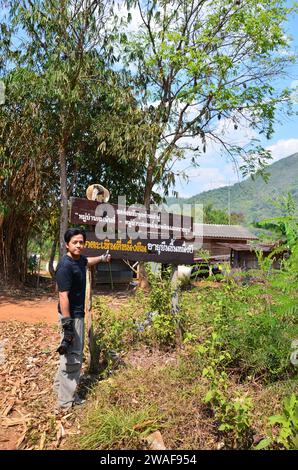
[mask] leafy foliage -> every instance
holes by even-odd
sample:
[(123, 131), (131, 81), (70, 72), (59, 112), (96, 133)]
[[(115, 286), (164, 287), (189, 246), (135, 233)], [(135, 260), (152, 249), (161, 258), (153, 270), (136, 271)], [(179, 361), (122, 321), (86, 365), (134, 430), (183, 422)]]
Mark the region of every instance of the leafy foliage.
[(167, 347), (174, 345), (177, 331), (177, 327), (181, 319), (181, 314), (173, 314), (172, 309), (172, 305), (173, 287), (171, 279), (172, 269), (173, 268), (169, 267), (156, 274), (152, 272), (149, 266), (147, 266), (147, 273), (150, 286), (149, 301), (150, 310), (155, 313), (152, 324), (152, 331), (153, 341), (156, 341), (160, 346)]
[[(128, 10), (141, 16), (141, 23), (136, 31), (127, 32), (123, 21), (119, 23), (120, 48), (125, 65), (131, 69), (131, 81), (136, 98), (143, 109), (149, 124), (151, 145), (148, 149), (145, 203), (149, 202), (153, 184), (160, 184), (167, 192), (177, 176), (172, 169), (173, 160), (183, 159), (185, 149), (194, 151), (193, 163), (197, 164), (199, 155), (205, 153), (210, 140), (215, 141), (235, 161), (241, 156), (244, 164), (240, 167), (244, 174), (262, 173), (271, 155), (254, 140), (248, 149), (230, 143), (220, 124), (221, 119), (233, 126), (235, 132), (245, 124), (269, 138), (272, 134), (275, 115), (279, 104), (289, 102), (289, 90), (278, 91), (271, 85), (271, 78), (280, 74), (287, 65), (285, 55), (281, 53), (284, 48), (288, 49), (289, 45), (283, 32), (283, 24), (287, 16), (295, 7), (288, 9), (285, 3), (276, 0), (272, 2), (251, 0), (232, 4), (227, 0), (214, 3), (209, 0), (197, 1), (150, 1), (145, 4), (138, 0), (127, 0)], [(289, 63), (295, 60), (291, 53), (287, 58)]]
[(274, 426), (278, 425), (278, 435), (274, 437), (272, 434), (271, 437), (262, 440), (256, 447), (257, 450), (260, 450), (270, 446), (276, 446), (281, 447), (288, 450), (298, 450), (298, 399), (296, 395), (292, 394), (291, 396), (284, 399), (283, 406), (283, 411), (281, 415), (270, 416), (268, 420), (269, 424)]

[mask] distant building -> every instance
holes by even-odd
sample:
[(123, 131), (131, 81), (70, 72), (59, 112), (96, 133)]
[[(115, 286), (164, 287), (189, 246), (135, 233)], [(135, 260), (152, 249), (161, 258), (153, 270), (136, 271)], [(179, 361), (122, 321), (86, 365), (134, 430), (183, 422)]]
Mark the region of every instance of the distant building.
[[(258, 238), (246, 228), (238, 225), (195, 224), (195, 232), (200, 238), (201, 245), (200, 250), (208, 250), (210, 256), (208, 259), (211, 264), (219, 263), (224, 261), (229, 262), (233, 268), (250, 269), (259, 268), (256, 250), (261, 251), (266, 258), (275, 248), (275, 244), (271, 243), (257, 243)], [(283, 253), (274, 256), (273, 268), (279, 269)], [(205, 261), (197, 250), (194, 260), (200, 262)]]
[(246, 228), (238, 225), (228, 225), (206, 224), (194, 224), (195, 233), (198, 238), (197, 245), (198, 249), (196, 250), (197, 254), (199, 250), (208, 250), (211, 260), (214, 259), (226, 260), (230, 258), (231, 252), (231, 248), (225, 244), (235, 243), (245, 245), (252, 241), (256, 241), (257, 237)]
[[(233, 268), (250, 269), (255, 269), (259, 268), (258, 259), (256, 254), (256, 250), (262, 252), (264, 258), (268, 257), (276, 247), (274, 244), (258, 244), (254, 246), (247, 245), (243, 244), (231, 243), (222, 243), (223, 248), (230, 249), (230, 263)], [(273, 256), (274, 260), (272, 266), (275, 269), (279, 269), (284, 252), (280, 252)]]

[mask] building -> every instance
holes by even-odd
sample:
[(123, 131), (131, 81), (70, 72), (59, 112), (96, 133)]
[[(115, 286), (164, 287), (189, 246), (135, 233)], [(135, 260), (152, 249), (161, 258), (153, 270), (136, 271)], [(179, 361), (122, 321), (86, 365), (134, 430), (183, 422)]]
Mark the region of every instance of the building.
[(197, 238), (196, 245), (196, 258), (201, 255), (198, 253), (202, 250), (208, 250), (211, 259), (229, 259), (231, 252), (231, 248), (228, 244), (246, 245), (250, 242), (256, 241), (257, 237), (246, 228), (238, 225), (227, 225), (205, 224), (194, 224), (194, 230)]
[[(249, 244), (225, 243), (222, 243), (223, 248), (230, 249), (230, 263), (233, 268), (250, 269), (255, 269), (259, 268), (259, 264), (258, 257), (256, 252), (261, 252), (263, 256), (263, 259), (267, 258), (272, 252), (276, 248), (275, 244), (259, 244), (252, 246)], [(283, 250), (273, 256), (272, 268), (279, 269), (283, 255), (286, 250)]]

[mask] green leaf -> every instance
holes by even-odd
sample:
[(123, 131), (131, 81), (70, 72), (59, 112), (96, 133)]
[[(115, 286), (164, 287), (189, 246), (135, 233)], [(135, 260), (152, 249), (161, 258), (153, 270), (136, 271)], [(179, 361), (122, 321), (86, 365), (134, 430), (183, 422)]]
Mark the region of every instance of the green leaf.
[(208, 391), (204, 398), (204, 402), (209, 404), (210, 400), (211, 402), (214, 396), (214, 392), (210, 390), (211, 391)]
[(286, 418), (282, 415), (276, 415), (274, 416), (270, 416), (268, 420), (270, 424), (282, 424), (287, 425), (288, 422)]
[(271, 440), (268, 438), (266, 438), (262, 440), (255, 446), (255, 450), (261, 450), (266, 448), (271, 444)]

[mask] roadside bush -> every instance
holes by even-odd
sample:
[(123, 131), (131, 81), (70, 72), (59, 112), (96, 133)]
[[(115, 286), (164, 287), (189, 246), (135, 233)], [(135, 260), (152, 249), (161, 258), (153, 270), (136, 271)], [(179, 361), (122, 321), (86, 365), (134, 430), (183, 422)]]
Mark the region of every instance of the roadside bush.
[[(275, 278), (265, 284), (239, 285), (235, 283), (222, 284), (219, 288), (207, 290), (205, 294), (188, 295), (185, 300), (186, 336), (190, 338), (189, 343), (195, 345), (199, 339), (200, 343), (214, 328), (221, 338), (222, 350), (229, 352), (230, 358), (227, 366), (231, 367), (244, 379), (250, 375), (262, 377), (264, 381), (273, 381), (294, 375), (296, 371), (290, 361), (290, 349), (292, 341), (298, 338), (297, 303), (297, 295), (294, 291), (290, 292), (283, 292), (281, 286), (277, 287)], [(274, 287), (270, 284), (274, 282)]]
[(284, 398), (282, 414), (269, 417), (268, 421), (271, 426), (278, 426), (278, 434), (274, 436), (272, 432), (270, 434), (268, 438), (264, 439), (256, 446), (256, 450), (259, 450), (267, 448), (282, 448), (288, 450), (298, 450), (298, 398), (293, 392), (292, 396)]
[(237, 318), (231, 320), (227, 328), (221, 333), (227, 349), (228, 349), (233, 360), (232, 364), (240, 369), (243, 376), (251, 374), (259, 376), (263, 375), (265, 379), (272, 380), (281, 379), (287, 374), (293, 373), (294, 369), (289, 360), (290, 347), (292, 340), (298, 337), (298, 328), (291, 324), (283, 322), (283, 319), (275, 316), (270, 312), (267, 311), (253, 316), (248, 315), (241, 319)]
[[(148, 280), (150, 285), (149, 300), (149, 307), (150, 311), (151, 325), (144, 334), (145, 341), (164, 348), (173, 347), (176, 343), (177, 335), (181, 334), (183, 327), (183, 311), (179, 306), (177, 312), (172, 312), (172, 300), (174, 293), (171, 277), (172, 270), (170, 267), (155, 275), (148, 267), (147, 272)], [(180, 292), (179, 296), (183, 296)]]
[(129, 307), (122, 308), (118, 311), (110, 308), (101, 297), (95, 301), (93, 309), (95, 317), (94, 322), (94, 334), (96, 339), (96, 343), (101, 353), (104, 358), (109, 358), (110, 355), (114, 353), (121, 353), (124, 347), (133, 343), (135, 338), (135, 325), (132, 316), (128, 313)]

